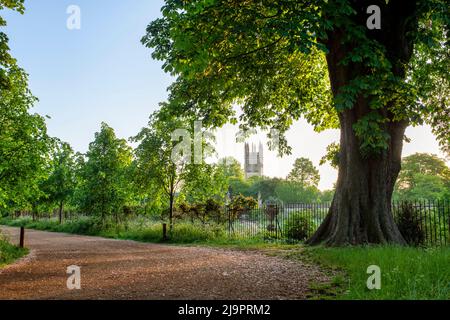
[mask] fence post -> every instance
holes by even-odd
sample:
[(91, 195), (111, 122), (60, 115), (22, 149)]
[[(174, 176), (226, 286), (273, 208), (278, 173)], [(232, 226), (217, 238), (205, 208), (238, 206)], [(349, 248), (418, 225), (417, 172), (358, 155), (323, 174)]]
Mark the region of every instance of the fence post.
[(24, 248), (24, 239), (25, 229), (26, 228), (22, 227), (20, 229), (20, 237), (19, 246), (20, 248)]

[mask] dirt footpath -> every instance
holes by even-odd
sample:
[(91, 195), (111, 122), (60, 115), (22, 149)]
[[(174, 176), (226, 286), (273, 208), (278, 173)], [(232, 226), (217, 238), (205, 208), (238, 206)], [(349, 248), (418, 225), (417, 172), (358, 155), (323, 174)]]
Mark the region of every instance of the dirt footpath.
[[(141, 243), (82, 236), (27, 230), (25, 244), (31, 251), (30, 255), (12, 265), (0, 270), (0, 299), (253, 299), (304, 299), (312, 282), (324, 281), (328, 280), (317, 267), (276, 257), (270, 257), (259, 253), (195, 247), (186, 247)], [(67, 285), (67, 266), (75, 265), (81, 267), (81, 290), (68, 290)], [(18, 239), (18, 228), (0, 227), (3, 233), (9, 235), (13, 243)]]

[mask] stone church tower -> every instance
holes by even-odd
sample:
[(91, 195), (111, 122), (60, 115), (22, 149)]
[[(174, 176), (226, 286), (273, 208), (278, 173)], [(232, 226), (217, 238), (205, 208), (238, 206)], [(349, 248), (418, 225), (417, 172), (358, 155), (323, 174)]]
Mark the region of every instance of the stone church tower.
[(246, 180), (251, 177), (256, 176), (263, 177), (263, 146), (261, 142), (259, 145), (259, 151), (256, 150), (256, 145), (252, 144), (251, 147), (247, 142), (245, 145), (245, 158), (244, 167)]

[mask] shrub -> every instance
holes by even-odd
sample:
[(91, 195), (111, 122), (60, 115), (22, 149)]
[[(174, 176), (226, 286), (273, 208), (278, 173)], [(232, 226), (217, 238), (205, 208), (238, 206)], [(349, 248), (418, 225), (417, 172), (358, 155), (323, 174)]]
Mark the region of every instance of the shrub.
[(396, 218), (396, 222), (400, 232), (403, 236), (405, 240), (409, 245), (418, 246), (425, 244), (426, 234), (422, 227), (422, 219), (417, 211), (414, 206), (410, 203), (405, 202), (401, 204), (398, 210)]
[(191, 222), (198, 221), (204, 224), (222, 224), (226, 222), (226, 216), (219, 202), (214, 199), (208, 199), (204, 202), (200, 202), (192, 204), (187, 203), (183, 202), (179, 205), (176, 211), (180, 214), (176, 216), (180, 219), (185, 218), (191, 219)]
[(315, 225), (313, 221), (312, 221), (303, 214), (299, 212), (291, 213), (291, 216), (284, 223), (284, 229), (285, 237), (295, 240), (303, 241), (307, 239), (315, 230)]
[(257, 207), (258, 203), (257, 202), (254, 198), (250, 197), (246, 197), (240, 194), (238, 195), (233, 197), (232, 201), (231, 202), (228, 206), (228, 214), (230, 219), (234, 220), (238, 219), (241, 215), (256, 207)]

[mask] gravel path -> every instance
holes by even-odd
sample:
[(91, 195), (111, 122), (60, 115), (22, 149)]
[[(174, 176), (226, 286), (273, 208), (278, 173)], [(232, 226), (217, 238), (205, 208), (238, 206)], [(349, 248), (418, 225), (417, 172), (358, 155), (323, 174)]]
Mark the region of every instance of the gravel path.
[[(0, 271), (0, 299), (253, 299), (304, 299), (308, 292), (308, 288), (312, 281), (316, 282), (328, 280), (317, 267), (259, 253), (196, 247), (187, 247), (142, 243), (37, 231), (27, 230), (25, 244), (31, 251), (30, 255)], [(66, 270), (71, 264), (81, 267), (81, 290), (69, 290), (66, 285), (67, 277)], [(9, 235), (12, 241), (18, 239), (18, 228), (0, 227), (3, 233)]]

